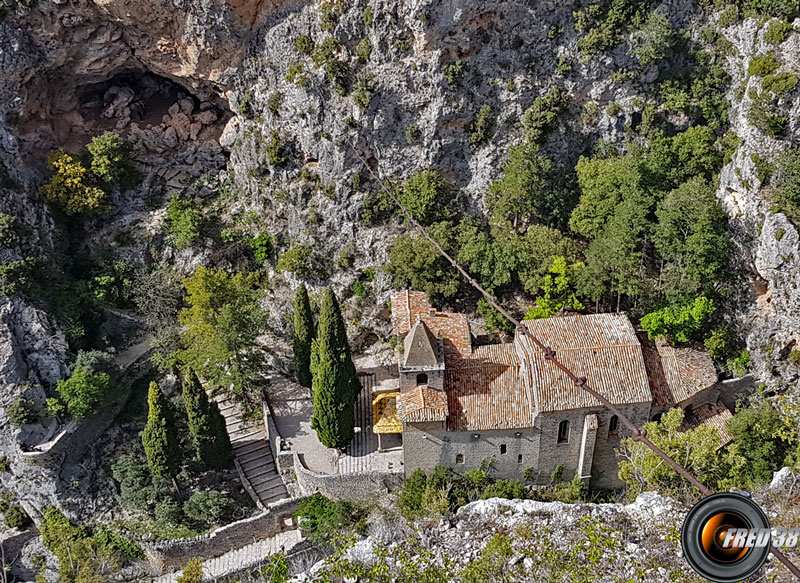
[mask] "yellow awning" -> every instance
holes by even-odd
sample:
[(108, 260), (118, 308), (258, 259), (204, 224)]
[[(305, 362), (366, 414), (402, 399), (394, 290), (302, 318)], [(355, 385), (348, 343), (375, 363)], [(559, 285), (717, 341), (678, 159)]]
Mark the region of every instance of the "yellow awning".
[(379, 434), (402, 433), (402, 423), (397, 415), (396, 399), (400, 392), (393, 392), (381, 393), (376, 395), (373, 400), (373, 432)]

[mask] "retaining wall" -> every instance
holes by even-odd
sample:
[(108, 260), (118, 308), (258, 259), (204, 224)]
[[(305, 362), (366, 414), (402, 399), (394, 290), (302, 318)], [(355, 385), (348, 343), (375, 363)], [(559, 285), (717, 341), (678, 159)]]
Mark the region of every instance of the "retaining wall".
[(266, 510), (252, 517), (228, 524), (209, 533), (188, 539), (179, 539), (154, 543), (143, 543), (142, 546), (148, 559), (157, 571), (163, 573), (180, 568), (193, 558), (200, 557), (204, 559), (216, 557), (234, 549), (240, 548), (259, 540), (269, 537), (294, 526), (293, 517), (299, 498), (280, 501), (269, 505)]
[(403, 470), (391, 472), (374, 471), (355, 474), (341, 474), (331, 475), (315, 473), (305, 467), (295, 452), (293, 458), (295, 472), (300, 491), (305, 497), (318, 492), (331, 499), (357, 500), (376, 495), (384, 494), (391, 490), (398, 488), (403, 483)]

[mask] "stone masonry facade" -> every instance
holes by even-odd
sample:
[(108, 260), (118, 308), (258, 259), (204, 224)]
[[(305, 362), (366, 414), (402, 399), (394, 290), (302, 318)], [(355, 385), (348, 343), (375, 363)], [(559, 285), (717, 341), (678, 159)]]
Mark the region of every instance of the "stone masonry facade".
[[(549, 484), (553, 471), (563, 465), (563, 479), (582, 478), (593, 488), (620, 487), (616, 452), (622, 439), (631, 434), (623, 424), (589, 394), (576, 392), (571, 382), (531, 349), (526, 337), (505, 345), (473, 346), (465, 315), (434, 311), (424, 293), (406, 289), (392, 296), (392, 319), (402, 350), (398, 351), (399, 388), (398, 410), (403, 426), (404, 465), (406, 476), (417, 469), (430, 470), (441, 465), (463, 470), (489, 463), (497, 477), (523, 479), (527, 471), (534, 484)], [(719, 428), (721, 444), (728, 440), (723, 423), (731, 414), (719, 398), (716, 373), (708, 355), (697, 349), (676, 349), (638, 336), (625, 314), (568, 315), (524, 324), (558, 353), (560, 358), (613, 402), (628, 417), (639, 426), (675, 405), (686, 409), (686, 423), (710, 423)], [(433, 401), (447, 405), (434, 409)], [(441, 400), (430, 398), (441, 393)]]

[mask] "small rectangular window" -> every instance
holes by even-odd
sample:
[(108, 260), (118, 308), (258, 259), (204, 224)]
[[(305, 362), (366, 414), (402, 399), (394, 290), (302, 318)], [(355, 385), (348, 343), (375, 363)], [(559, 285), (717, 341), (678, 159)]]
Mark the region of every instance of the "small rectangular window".
[(517, 463), (521, 464), (523, 461), (523, 457), (520, 453), (520, 455), (518, 455)]
[(500, 453), (502, 454), (506, 454), (506, 444), (501, 444), (500, 447)]
[(464, 462), (464, 458), (463, 454), (456, 454), (456, 463), (461, 464), (465, 463)]

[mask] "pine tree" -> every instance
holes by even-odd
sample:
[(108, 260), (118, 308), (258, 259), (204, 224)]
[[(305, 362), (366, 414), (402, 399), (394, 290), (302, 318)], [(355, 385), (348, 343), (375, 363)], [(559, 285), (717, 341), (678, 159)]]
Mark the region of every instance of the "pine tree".
[(175, 429), (174, 420), (167, 401), (156, 382), (151, 382), (149, 387), (148, 400), (149, 410), (147, 423), (142, 434), (142, 440), (149, 467), (154, 477), (166, 479), (174, 477), (180, 468), (180, 448)]
[(313, 317), (311, 310), (308, 294), (305, 285), (301, 284), (297, 290), (294, 303), (294, 357), (297, 381), (301, 386), (310, 387), (312, 383), (312, 375), (310, 369), (310, 361), (311, 347), (315, 333)]
[(230, 466), (232, 459), (232, 450), (224, 419), (216, 402), (211, 401), (193, 369), (188, 369), (185, 374), (182, 385), (184, 401), (187, 413), (189, 430), (195, 449), (197, 457), (210, 468), (223, 469)]
[(321, 444), (343, 450), (352, 440), (355, 421), (354, 414), (354, 405), (361, 389), (348, 345), (345, 326), (336, 297), (330, 289), (326, 289), (323, 297), (319, 320), (318, 334), (312, 345), (311, 371), (313, 376), (312, 385), (313, 414), (312, 423)]

